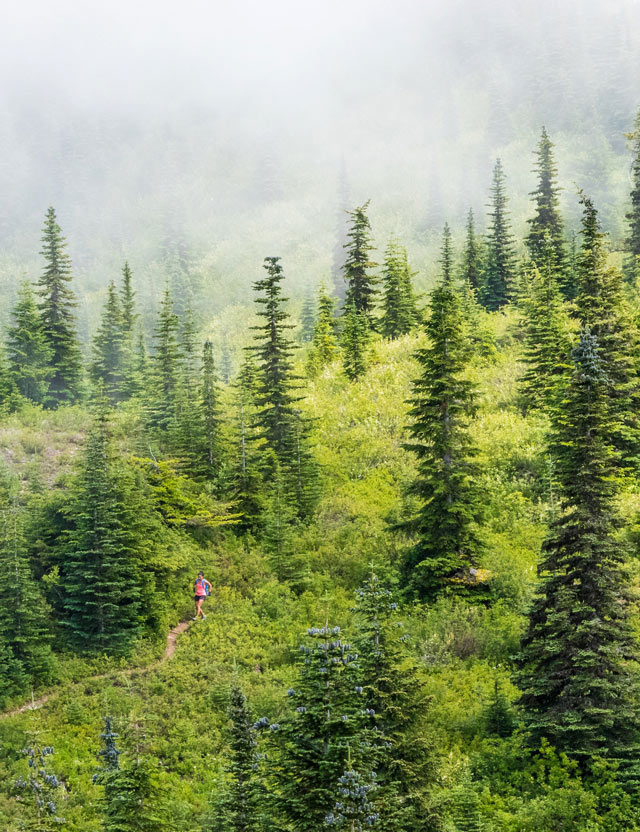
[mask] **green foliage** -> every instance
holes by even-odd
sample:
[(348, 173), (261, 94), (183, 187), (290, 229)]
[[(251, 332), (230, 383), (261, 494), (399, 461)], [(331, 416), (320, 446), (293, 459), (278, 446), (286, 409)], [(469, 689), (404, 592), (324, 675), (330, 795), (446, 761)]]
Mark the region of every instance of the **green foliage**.
[(72, 280), (70, 259), (66, 251), (66, 241), (57, 222), (55, 210), (51, 206), (47, 212), (42, 238), (43, 248), (41, 252), (45, 260), (44, 270), (37, 284), (40, 301), (39, 306), (43, 330), (50, 355), (51, 374), (44, 402), (49, 408), (80, 399), (83, 371), (76, 331), (73, 310), (76, 305), (75, 296), (68, 285)]
[(48, 758), (53, 755), (55, 749), (51, 746), (42, 746), (39, 741), (38, 733), (36, 732), (29, 744), (22, 752), (27, 762), (28, 768), (28, 777), (26, 781), (21, 775), (16, 783), (17, 790), (25, 795), (25, 799), (28, 800), (28, 793), (31, 793), (29, 802), (32, 809), (23, 820), (22, 828), (34, 832), (47, 832), (51, 830), (63, 828), (64, 819), (58, 815), (62, 784), (56, 775), (48, 770)]
[(168, 829), (167, 823), (163, 820), (160, 812), (161, 792), (151, 761), (137, 757), (121, 767), (113, 770), (103, 776), (102, 782), (105, 792), (103, 831), (108, 832), (161, 832)]
[(418, 316), (412, 283), (412, 279), (415, 274), (411, 270), (408, 263), (406, 248), (400, 245), (395, 239), (391, 238), (386, 248), (382, 274), (383, 296), (383, 313), (380, 323), (380, 330), (383, 336), (391, 339), (395, 339), (412, 331), (418, 322)]
[(90, 370), (91, 377), (111, 404), (115, 404), (121, 399), (125, 360), (125, 332), (122, 312), (115, 285), (112, 280), (108, 288), (108, 294), (101, 321), (93, 340), (93, 358)]
[(477, 483), (477, 466), (473, 459), (475, 453), (468, 430), (468, 422), (475, 409), (475, 386), (463, 376), (468, 349), (465, 343), (459, 298), (451, 286), (443, 284), (434, 289), (430, 304), (430, 315), (426, 327), (431, 343), (416, 353), (422, 374), (414, 381), (410, 412), (412, 420), (408, 430), (412, 439), (406, 446), (418, 458), (418, 473), (409, 490), (419, 501), (414, 517), (403, 519), (401, 526), (418, 539), (405, 557), (403, 566), (406, 584), (422, 598), (433, 598), (443, 591), (467, 592), (471, 584), (469, 570), (476, 567), (480, 546), (475, 529), (475, 521), (481, 511)]
[(480, 294), (480, 302), (488, 309), (493, 311), (501, 308), (512, 299), (515, 275), (514, 239), (511, 230), (507, 205), (508, 200), (505, 189), (505, 176), (500, 158), (494, 167), (491, 191), (491, 209), (489, 213), (490, 224), (487, 239), (487, 256)]
[(461, 271), (463, 289), (466, 289), (477, 292), (480, 288), (482, 283), (483, 267), (482, 250), (482, 241), (476, 234), (473, 210), (470, 207), (467, 217), (465, 243)]
[(335, 361), (339, 354), (338, 339), (336, 333), (335, 299), (327, 294), (325, 288), (321, 287), (318, 296), (318, 310), (313, 331), (313, 345), (307, 360), (307, 371), (313, 376)]
[[(23, 282), (19, 289), (17, 301), (12, 311), (12, 323), (7, 332), (7, 351), (10, 371), (20, 395), (36, 403), (43, 403), (49, 385), (51, 353), (31, 285), (27, 282)], [(7, 395), (1, 395), (4, 400)]]
[(374, 248), (371, 238), (371, 227), (367, 212), (369, 205), (368, 201), (362, 205), (348, 212), (351, 222), (347, 236), (348, 240), (344, 247), (346, 251), (346, 257), (343, 269), (347, 287), (345, 301), (345, 310), (352, 305), (356, 312), (364, 317), (368, 328), (374, 328), (374, 320), (373, 313), (378, 291), (376, 287), (378, 280), (369, 273), (369, 269), (375, 268), (377, 264), (370, 259), (370, 253)]
[(366, 316), (358, 311), (353, 303), (348, 303), (343, 316), (343, 328), (341, 341), (343, 354), (343, 364), (346, 376), (352, 381), (358, 380), (366, 372), (368, 361), (368, 347), (370, 340), (370, 329)]
[[(562, 497), (561, 514), (552, 522), (551, 532), (543, 547), (541, 590), (530, 611), (528, 631), (523, 639), (519, 678), (525, 720), (535, 743), (545, 738), (577, 760), (587, 770), (597, 755), (625, 761), (629, 766), (637, 748), (638, 726), (634, 669), (638, 660), (638, 648), (629, 617), (630, 586), (625, 570), (623, 544), (615, 537), (619, 522), (613, 508), (618, 491), (611, 432), (612, 422), (605, 363), (600, 358), (597, 339), (586, 329), (574, 353), (575, 367), (562, 412), (554, 420), (553, 448)], [(627, 775), (635, 778), (633, 767)]]
[(638, 265), (640, 261), (640, 109), (635, 120), (633, 131), (627, 134), (627, 138), (632, 144), (633, 159), (631, 175), (632, 179), (632, 188), (630, 196), (631, 205), (626, 215), (628, 226), (628, 234), (625, 242), (627, 253), (627, 257), (625, 265), (625, 272), (628, 280), (632, 282), (636, 280), (638, 275)]
[(180, 346), (178, 337), (179, 327), (179, 320), (173, 309), (173, 301), (168, 286), (164, 292), (154, 336), (155, 348), (152, 358), (152, 389), (151, 424), (165, 433), (174, 425), (178, 403), (180, 376)]

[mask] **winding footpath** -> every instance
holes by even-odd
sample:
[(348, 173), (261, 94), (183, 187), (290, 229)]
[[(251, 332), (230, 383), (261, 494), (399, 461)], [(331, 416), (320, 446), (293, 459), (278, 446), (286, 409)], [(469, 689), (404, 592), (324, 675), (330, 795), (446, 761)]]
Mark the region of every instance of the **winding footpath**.
[[(166, 646), (162, 659), (144, 667), (137, 667), (93, 675), (77, 681), (87, 681), (93, 679), (102, 679), (117, 676), (129, 676), (141, 674), (154, 670), (174, 655), (178, 638), (190, 627), (192, 621), (183, 621), (168, 632)], [(25, 704), (12, 710), (0, 714), (0, 719), (12, 717), (28, 711), (34, 710), (39, 708), (56, 695), (55, 693), (46, 694)]]

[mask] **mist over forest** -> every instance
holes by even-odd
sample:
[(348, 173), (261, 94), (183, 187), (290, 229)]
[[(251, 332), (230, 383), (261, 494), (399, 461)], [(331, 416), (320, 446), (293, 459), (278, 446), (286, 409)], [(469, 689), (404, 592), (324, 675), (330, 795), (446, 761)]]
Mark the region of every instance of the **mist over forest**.
[(446, 219), (459, 239), (469, 206), (482, 226), (494, 158), (502, 157), (516, 232), (524, 230), (529, 192), (533, 189), (532, 153), (543, 123), (554, 141), (562, 186), (561, 205), (569, 230), (578, 226), (577, 186), (591, 194), (615, 243), (623, 236), (623, 208), (629, 185), (630, 160), (623, 133), (631, 129), (640, 83), (640, 7), (636, 0), (545, 2), (363, 2), (310, 5), (292, 2), (221, 4), (186, 2), (178, 10), (167, 3), (56, 4), (11, 2), (6, 10), (1, 66), (0, 279), (6, 297), (12, 298), (18, 279), (37, 276), (42, 216), (51, 203), (70, 243), (83, 339), (97, 319), (107, 284), (127, 257), (136, 275), (145, 310), (150, 312), (179, 261), (193, 295), (189, 303), (215, 317), (229, 304), (242, 304), (265, 255), (281, 255), (294, 298), (335, 279), (335, 250), (347, 208), (371, 199), (371, 223), (380, 250), (392, 232), (403, 236), (421, 290), (431, 285), (437, 266), (437, 236)]

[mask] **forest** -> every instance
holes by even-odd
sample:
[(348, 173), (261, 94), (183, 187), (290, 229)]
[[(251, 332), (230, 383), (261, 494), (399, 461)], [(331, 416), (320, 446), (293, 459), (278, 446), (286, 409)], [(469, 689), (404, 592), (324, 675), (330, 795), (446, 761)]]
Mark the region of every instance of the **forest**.
[[(384, 241), (376, 237), (368, 200), (346, 210), (338, 280), (328, 279), (299, 303), (290, 303), (286, 259), (270, 255), (257, 265), (236, 348), (209, 338), (199, 310), (169, 280), (152, 311), (139, 301), (135, 271), (126, 260), (108, 287), (87, 344), (78, 333), (74, 268), (55, 206), (43, 217), (38, 278), (21, 282), (5, 326), (0, 363), (1, 450), (0, 627), (0, 818), (3, 829), (132, 832), (318, 832), (329, 829), (422, 832), (629, 832), (640, 827), (640, 640), (638, 543), (640, 519), (640, 111), (626, 133), (631, 174), (620, 245), (613, 247), (593, 196), (576, 186), (571, 193), (580, 224), (571, 230), (559, 209), (561, 181), (552, 137), (543, 126), (531, 155), (536, 181), (522, 238), (514, 231), (508, 171), (498, 157), (491, 173), (486, 221), (470, 208), (463, 230), (442, 222), (436, 279), (429, 292), (420, 292), (400, 229)], [(212, 586), (201, 618), (194, 618), (194, 582), (200, 570)]]

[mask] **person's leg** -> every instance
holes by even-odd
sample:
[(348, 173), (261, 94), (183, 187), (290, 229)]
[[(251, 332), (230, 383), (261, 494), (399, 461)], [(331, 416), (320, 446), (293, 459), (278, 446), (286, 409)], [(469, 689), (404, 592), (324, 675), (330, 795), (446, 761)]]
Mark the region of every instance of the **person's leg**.
[(201, 615), (203, 615), (202, 610), (202, 605), (203, 601), (202, 597), (199, 597), (197, 602), (196, 605), (196, 618)]

